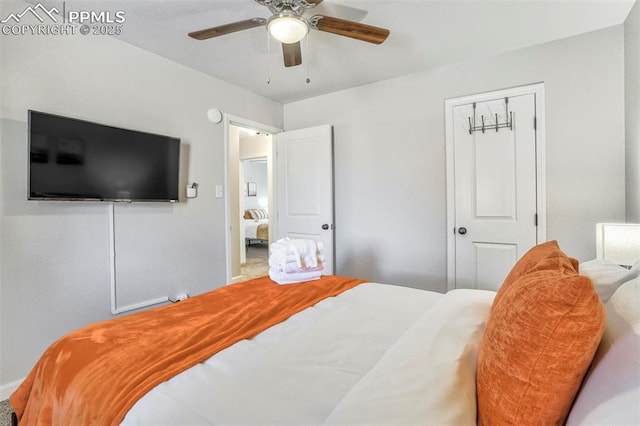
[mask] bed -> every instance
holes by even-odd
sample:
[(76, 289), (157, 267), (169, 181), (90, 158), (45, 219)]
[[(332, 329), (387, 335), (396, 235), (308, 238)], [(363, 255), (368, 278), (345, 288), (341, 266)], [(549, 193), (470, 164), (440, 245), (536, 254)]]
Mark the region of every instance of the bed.
[(267, 211), (264, 209), (246, 209), (243, 217), (245, 237), (245, 244), (247, 247), (254, 242), (259, 242), (264, 243), (269, 241), (269, 220)]
[(518, 262), (497, 293), (479, 290), (455, 290), (443, 294), (337, 276), (325, 276), (319, 281), (279, 286), (265, 277), (225, 287), (175, 304), (86, 327), (60, 339), (49, 348), (10, 400), (21, 424), (96, 424), (157, 425), (165, 424), (304, 425), (529, 424), (640, 424), (640, 336), (640, 268), (624, 269), (602, 261), (584, 265), (586, 274), (576, 273), (582, 265), (562, 253), (554, 241), (535, 247)]

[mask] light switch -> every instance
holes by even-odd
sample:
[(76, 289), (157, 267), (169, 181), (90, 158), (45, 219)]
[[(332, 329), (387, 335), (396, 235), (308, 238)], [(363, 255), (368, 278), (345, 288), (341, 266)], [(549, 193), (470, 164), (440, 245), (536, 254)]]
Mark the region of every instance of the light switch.
[(223, 196), (223, 189), (222, 185), (216, 185), (215, 190), (216, 198), (222, 198)]

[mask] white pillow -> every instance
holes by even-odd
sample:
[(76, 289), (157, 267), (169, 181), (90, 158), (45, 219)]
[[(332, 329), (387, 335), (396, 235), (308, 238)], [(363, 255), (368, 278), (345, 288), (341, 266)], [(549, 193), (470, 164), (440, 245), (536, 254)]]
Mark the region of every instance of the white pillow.
[(249, 209), (248, 211), (250, 215), (253, 220), (261, 220), (268, 219), (268, 214), (266, 210), (264, 209)]
[(397, 426), (402, 425), (475, 425), (477, 416), (475, 379), (478, 350), (495, 293), (482, 290), (456, 289), (447, 293), (409, 329), (398, 340), (379, 361), (345, 396), (326, 420), (325, 425)]
[(596, 291), (605, 304), (611, 296), (621, 285), (630, 280), (640, 276), (640, 262), (636, 263), (630, 270), (626, 268), (606, 259), (596, 259), (579, 264), (579, 273), (590, 278), (594, 285)]
[(640, 425), (640, 277), (621, 285), (606, 304), (607, 312), (607, 326), (600, 345), (567, 420), (567, 425)]

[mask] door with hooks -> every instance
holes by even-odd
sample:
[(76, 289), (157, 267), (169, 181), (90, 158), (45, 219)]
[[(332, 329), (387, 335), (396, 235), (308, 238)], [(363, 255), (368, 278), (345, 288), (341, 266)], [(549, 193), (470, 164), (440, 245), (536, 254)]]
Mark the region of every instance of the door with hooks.
[(455, 224), (451, 230), (455, 235), (455, 287), (497, 290), (507, 274), (520, 256), (537, 243), (537, 203), (535, 103), (535, 93), (461, 105), (453, 108)]

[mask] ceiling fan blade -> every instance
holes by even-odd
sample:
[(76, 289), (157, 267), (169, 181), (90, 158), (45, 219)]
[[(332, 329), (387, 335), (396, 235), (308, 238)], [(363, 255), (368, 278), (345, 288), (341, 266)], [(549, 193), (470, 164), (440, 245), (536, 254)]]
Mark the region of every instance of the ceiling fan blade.
[(203, 40), (240, 31), (257, 27), (262, 26), (266, 24), (266, 19), (262, 18), (255, 18), (247, 20), (241, 21), (192, 32), (188, 34), (191, 37), (198, 40)]
[(333, 17), (321, 15), (316, 15), (309, 20), (313, 22), (318, 30), (340, 35), (375, 44), (382, 44), (391, 32), (387, 29), (368, 25)]
[(347, 6), (341, 5), (334, 3), (324, 2), (324, 3), (305, 12), (304, 16), (309, 19), (312, 15), (336, 16), (341, 17), (339, 18), (361, 22), (369, 13), (365, 10)]
[(302, 58), (301, 47), (300, 42), (290, 44), (282, 43), (284, 62), (285, 67), (290, 67), (300, 65), (302, 62)]

